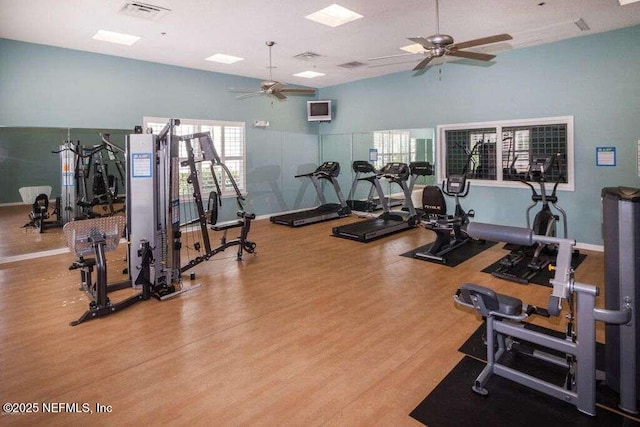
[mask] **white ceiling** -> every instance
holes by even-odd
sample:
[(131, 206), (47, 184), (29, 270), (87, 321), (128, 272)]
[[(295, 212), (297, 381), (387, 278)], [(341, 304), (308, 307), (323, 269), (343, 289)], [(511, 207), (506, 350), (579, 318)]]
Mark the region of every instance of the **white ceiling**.
[[(421, 54), (368, 62), (370, 58), (401, 53), (400, 47), (411, 44), (407, 37), (427, 36), (436, 33), (435, 0), (335, 0), (341, 5), (360, 13), (364, 18), (333, 28), (307, 20), (305, 16), (331, 4), (333, 0), (149, 0), (143, 2), (170, 9), (169, 13), (156, 20), (147, 20), (118, 13), (124, 4), (134, 0), (0, 0), (0, 38), (4, 38), (167, 64), (263, 79), (268, 77), (268, 49), (264, 42), (273, 40), (273, 78), (279, 81), (315, 87), (323, 87), (411, 69), (423, 58)], [(507, 43), (499, 43), (476, 49), (491, 53), (607, 31), (640, 24), (640, 2), (623, 6), (616, 0), (546, 0), (541, 7), (542, 0), (440, 0), (440, 30), (458, 42), (508, 32), (514, 39)], [(131, 47), (91, 40), (91, 36), (101, 29), (140, 36), (141, 40)], [(217, 52), (246, 58), (229, 66), (203, 60)], [(319, 71), (327, 75), (313, 79), (304, 79), (292, 75), (305, 70)], [(293, 56), (309, 51), (321, 55), (313, 60), (298, 59)], [(365, 63), (363, 67), (347, 69), (337, 65), (354, 61)], [(582, 18), (590, 28), (583, 32), (573, 23)]]

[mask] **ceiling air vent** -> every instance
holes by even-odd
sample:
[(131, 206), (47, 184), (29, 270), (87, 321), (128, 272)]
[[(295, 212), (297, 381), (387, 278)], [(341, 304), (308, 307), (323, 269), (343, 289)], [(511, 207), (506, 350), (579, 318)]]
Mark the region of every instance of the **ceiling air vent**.
[(313, 52), (308, 51), (294, 56), (294, 58), (305, 60), (311, 60), (321, 56), (321, 55), (318, 54)]
[(349, 62), (337, 65), (340, 67), (347, 68), (349, 69), (361, 67), (367, 65), (367, 64), (361, 62), (355, 61), (351, 61), (353, 62)]
[(171, 10), (162, 7), (144, 3), (138, 2), (126, 2), (120, 10), (122, 14), (139, 18), (147, 20), (157, 20), (168, 13)]

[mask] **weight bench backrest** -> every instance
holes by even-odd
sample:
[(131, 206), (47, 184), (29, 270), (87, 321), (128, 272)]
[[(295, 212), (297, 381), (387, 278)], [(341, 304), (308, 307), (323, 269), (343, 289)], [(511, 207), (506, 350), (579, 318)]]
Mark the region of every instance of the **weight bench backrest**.
[(446, 216), (447, 212), (446, 202), (443, 194), (439, 187), (435, 186), (428, 186), (423, 189), (422, 200), (422, 205), (424, 213), (428, 216), (431, 215)]

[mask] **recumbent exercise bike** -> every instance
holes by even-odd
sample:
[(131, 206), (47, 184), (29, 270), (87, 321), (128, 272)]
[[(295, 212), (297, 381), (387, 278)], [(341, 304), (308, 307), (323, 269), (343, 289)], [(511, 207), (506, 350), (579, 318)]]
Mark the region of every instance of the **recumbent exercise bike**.
[[(436, 233), (436, 239), (427, 252), (415, 252), (416, 258), (422, 258), (446, 263), (446, 255), (452, 251), (467, 243), (470, 239), (465, 230), (470, 218), (475, 216), (474, 210), (464, 211), (458, 199), (468, 196), (470, 185), (466, 178), (466, 174), (451, 174), (442, 184), (442, 188), (435, 186), (428, 186), (424, 188), (422, 198), (423, 210), (422, 223), (424, 227)], [(455, 210), (453, 215), (447, 215), (447, 208), (445, 199), (443, 194), (455, 198)]]

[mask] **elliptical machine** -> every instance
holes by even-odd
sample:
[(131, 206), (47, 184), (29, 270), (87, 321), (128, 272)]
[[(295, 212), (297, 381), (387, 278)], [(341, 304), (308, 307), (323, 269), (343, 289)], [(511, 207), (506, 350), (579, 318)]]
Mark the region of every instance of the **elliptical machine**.
[[(532, 229), (534, 234), (549, 237), (557, 237), (557, 224), (562, 217), (563, 229), (563, 238), (567, 238), (568, 233), (566, 212), (557, 204), (558, 198), (556, 193), (558, 185), (563, 179), (562, 173), (558, 176), (550, 194), (547, 194), (545, 178), (551, 171), (555, 162), (558, 166), (558, 170), (562, 170), (561, 166), (560, 153), (547, 157), (536, 157), (530, 162), (529, 171), (519, 180), (530, 188), (532, 192), (532, 204), (527, 207), (526, 214), (527, 229)], [(526, 284), (539, 272), (547, 267), (553, 260), (557, 251), (556, 245), (537, 242), (531, 247), (519, 248), (502, 259), (499, 268), (491, 273), (497, 277), (519, 283)], [(523, 273), (516, 273), (516, 269), (527, 257), (531, 257)], [(531, 222), (531, 212), (540, 202), (542, 205)], [(539, 193), (535, 186), (528, 181), (536, 182), (540, 189)], [(554, 213), (551, 208), (552, 206), (560, 215)]]
[[(425, 228), (436, 232), (436, 239), (427, 252), (415, 252), (415, 257), (447, 263), (445, 255), (468, 242), (470, 238), (465, 230), (470, 218), (474, 217), (475, 213), (472, 209), (466, 213), (460, 204), (459, 199), (468, 196), (470, 185), (465, 174), (451, 174), (442, 184), (442, 188), (435, 186), (428, 186), (424, 188), (422, 197), (423, 209), (422, 224)], [(455, 199), (455, 210), (453, 215), (447, 215), (446, 203), (443, 194)]]

